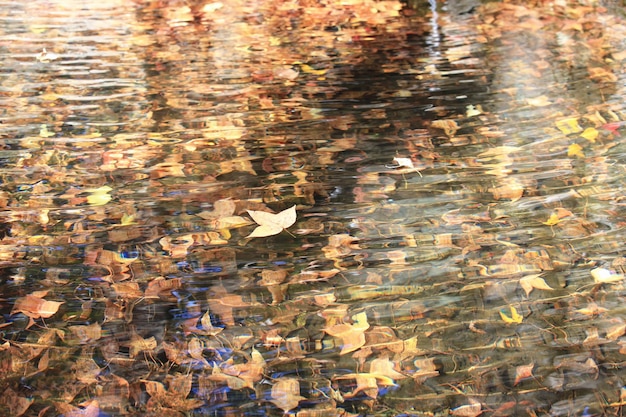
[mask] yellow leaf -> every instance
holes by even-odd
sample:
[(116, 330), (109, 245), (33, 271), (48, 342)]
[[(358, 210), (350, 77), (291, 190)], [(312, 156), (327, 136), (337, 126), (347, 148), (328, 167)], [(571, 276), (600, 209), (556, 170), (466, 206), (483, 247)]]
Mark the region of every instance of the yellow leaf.
[(123, 215), (120, 222), (122, 226), (137, 224), (134, 220), (135, 220), (135, 216), (133, 215), (123, 214)]
[(251, 234), (247, 236), (248, 238), (257, 237), (266, 237), (278, 234), (284, 229), (286, 229), (294, 224), (297, 218), (296, 211), (296, 207), (295, 205), (290, 208), (276, 214), (262, 211), (257, 211), (247, 210), (252, 219), (259, 225)]
[(590, 142), (595, 143), (599, 133), (595, 128), (591, 127), (585, 129), (581, 134), (582, 137), (590, 141)]
[(560, 221), (560, 219), (557, 213), (552, 213), (548, 220), (545, 222), (541, 222), (546, 225), (551, 226), (558, 224)]
[(513, 323), (521, 323), (523, 320), (523, 316), (520, 315), (515, 308), (515, 307), (511, 306), (510, 308), (511, 312), (511, 317), (507, 316), (503, 311), (500, 311), (500, 315), (503, 321), (508, 324)]
[(578, 123), (578, 119), (574, 117), (571, 118), (563, 119), (556, 122), (556, 126), (563, 134), (567, 135), (573, 133), (578, 133), (583, 130)]
[(87, 200), (88, 204), (96, 206), (104, 205), (111, 201), (112, 197), (108, 193), (113, 189), (108, 186), (104, 186), (99, 188), (90, 190), (91, 195), (87, 196)]
[(568, 148), (568, 156), (570, 157), (574, 156), (581, 157), (585, 157), (584, 153), (582, 152), (583, 148), (579, 145), (575, 143), (571, 144)]
[(327, 71), (327, 69), (319, 70), (317, 70), (310, 66), (306, 64), (301, 64), (300, 67), (303, 72), (315, 75), (324, 75)]

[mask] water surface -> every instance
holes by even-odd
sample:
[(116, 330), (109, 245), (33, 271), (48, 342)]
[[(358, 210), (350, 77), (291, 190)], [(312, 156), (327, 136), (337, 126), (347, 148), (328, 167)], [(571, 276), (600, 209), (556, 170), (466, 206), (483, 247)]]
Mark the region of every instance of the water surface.
[[(2, 412), (12, 415), (283, 415), (493, 415), (618, 415), (624, 402), (623, 363), (626, 324), (623, 311), (624, 171), (624, 18), (620, 4), (463, 2), (402, 4), (394, 1), (294, 2), (107, 2), (43, 1), (1, 3), (0, 149), (0, 232)], [(295, 205), (298, 219), (277, 235), (247, 238), (257, 226), (247, 211), (282, 212)]]

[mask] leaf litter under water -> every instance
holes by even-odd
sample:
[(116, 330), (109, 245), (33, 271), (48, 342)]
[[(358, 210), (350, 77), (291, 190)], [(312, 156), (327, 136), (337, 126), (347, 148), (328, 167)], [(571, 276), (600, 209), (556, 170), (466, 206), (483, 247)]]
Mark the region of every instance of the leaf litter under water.
[[(138, 412), (178, 415), (206, 407), (234, 414), (261, 407), (266, 414), (290, 413), (300, 417), (363, 415), (566, 415), (615, 414), (626, 404), (621, 367), (626, 350), (623, 304), (623, 176), (620, 151), (624, 112), (611, 98), (623, 61), (624, 23), (600, 6), (547, 6), (522, 2), (495, 2), (475, 8), (483, 20), (453, 25), (469, 34), (464, 45), (441, 44), (446, 69), (413, 56), (417, 29), (429, 32), (430, 20), (413, 20), (406, 28), (398, 17), (413, 15), (398, 2), (355, 1), (310, 3), (296, 26), (290, 6), (251, 13), (235, 3), (212, 2), (202, 6), (145, 7), (140, 14), (159, 10), (160, 22), (148, 15), (131, 40), (157, 70), (145, 81), (160, 85), (162, 102), (150, 104), (145, 112), (109, 97), (106, 106), (130, 109), (111, 132), (97, 119), (116, 115), (96, 104), (80, 108), (103, 130), (67, 136), (63, 110), (77, 86), (49, 80), (67, 54), (59, 42), (55, 63), (39, 58), (38, 85), (47, 86), (42, 95), (19, 96), (31, 89), (4, 85), (19, 117), (4, 117), (4, 126), (28, 116), (37, 121), (32, 135), (7, 143), (0, 196), (3, 214), (0, 260), (5, 267), (0, 364), (6, 376), (0, 384), (0, 411), (13, 415), (121, 415)], [(458, 75), (479, 85), (502, 63), (510, 74), (494, 92), (508, 99), (480, 101), (483, 95), (472, 96), (470, 105), (432, 94)], [(553, 79), (565, 62), (588, 75), (586, 90), (608, 92), (596, 103), (576, 102)], [(236, 73), (206, 22), (225, 22), (238, 32), (224, 50), (254, 66)], [(280, 247), (265, 239), (288, 230), (297, 220), (296, 205), (307, 212), (294, 241)], [(250, 223), (245, 212), (259, 225), (250, 235), (250, 253), (232, 245), (231, 235)], [(203, 39), (212, 38), (210, 71), (197, 71), (204, 57), (192, 49), (199, 29)], [(347, 102), (348, 114), (315, 107), (320, 97)], [(257, 25), (274, 19), (289, 21), (290, 34), (260, 30)], [(292, 121), (298, 117), (296, 134), (259, 120)], [(367, 88), (360, 92), (351, 69), (368, 70)], [(520, 33), (534, 42), (532, 50), (509, 48)], [(202, 123), (187, 129), (186, 120), (161, 120), (168, 111)], [(353, 185), (332, 183), (337, 172), (347, 172)], [(171, 48), (162, 33), (190, 40)], [(57, 122), (41, 125), (42, 111), (55, 112)], [(138, 79), (131, 66), (119, 68), (122, 79)], [(258, 149), (248, 139), (257, 129), (265, 133)], [(177, 72), (184, 74), (189, 91), (179, 92)], [(325, 45), (300, 41), (295, 49), (293, 39), (311, 39), (311, 32)], [(394, 87), (375, 80), (378, 67)], [(117, 49), (135, 57), (136, 49), (119, 44)], [(547, 33), (559, 42), (544, 42), (536, 33)], [(294, 206), (276, 214), (271, 209), (286, 203)], [(414, 106), (420, 99), (429, 104), (426, 113)], [(338, 77), (345, 72), (350, 80), (347, 90)], [(499, 55), (497, 45), (507, 45), (506, 59)], [(396, 120), (409, 103), (410, 117)], [(512, 121), (526, 132), (512, 135)], [(398, 147), (387, 155), (378, 155), (385, 146)], [(376, 142), (368, 147), (367, 136), (374, 131)], [(420, 85), (429, 85), (428, 95), (420, 96)], [(45, 28), (30, 25), (33, 37)]]

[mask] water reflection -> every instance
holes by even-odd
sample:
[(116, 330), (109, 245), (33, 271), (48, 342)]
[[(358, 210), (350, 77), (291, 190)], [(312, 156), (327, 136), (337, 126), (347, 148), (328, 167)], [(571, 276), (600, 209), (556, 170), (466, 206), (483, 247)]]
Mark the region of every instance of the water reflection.
[[(2, 410), (11, 415), (147, 414), (184, 415), (336, 415), (373, 413), (377, 415), (585, 415), (617, 413), (623, 403), (621, 362), (624, 351), (622, 220), (623, 150), (623, 21), (613, 8), (573, 4), (449, 3), (424, 2), (412, 10), (396, 2), (217, 2), (190, 5), (174, 2), (104, 3), (89, 5), (64, 1), (0, 5), (3, 30), (0, 39), (6, 58), (1, 73), (3, 144), (0, 169), (2, 314), (0, 359), (6, 376), (0, 384)], [(253, 239), (247, 237), (256, 227), (247, 210), (279, 212), (296, 204), (298, 219), (288, 233)]]

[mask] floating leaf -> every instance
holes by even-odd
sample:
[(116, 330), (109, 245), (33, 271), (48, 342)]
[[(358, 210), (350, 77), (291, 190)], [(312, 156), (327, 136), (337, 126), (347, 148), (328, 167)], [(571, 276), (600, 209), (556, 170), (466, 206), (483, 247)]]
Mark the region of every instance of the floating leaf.
[(102, 337), (102, 331), (101, 327), (99, 323), (94, 323), (90, 325), (78, 325), (69, 327), (69, 329), (76, 339), (79, 344), (84, 344), (91, 343), (98, 340)]
[(406, 169), (401, 169), (393, 172), (401, 173), (402, 174), (406, 173), (417, 172), (421, 177), (422, 175), (419, 171), (414, 165), (413, 161), (409, 158), (394, 157), (393, 160), (397, 165), (398, 168), (404, 168)]
[(120, 221), (120, 224), (123, 226), (138, 224), (135, 221), (135, 215), (131, 215), (124, 213)]
[(544, 107), (549, 105), (553, 103), (552, 102), (549, 97), (545, 95), (541, 95), (541, 96), (526, 99), (527, 103), (531, 106), (536, 107)]
[(380, 374), (366, 373), (350, 373), (333, 378), (336, 380), (344, 380), (353, 379), (356, 381), (357, 387), (353, 392), (344, 394), (348, 398), (354, 397), (361, 392), (371, 398), (376, 398), (378, 394), (378, 386), (396, 386), (394, 380), (386, 376)]
[(262, 211), (247, 210), (248, 213), (259, 226), (246, 238), (259, 237), (266, 237), (278, 234), (284, 229), (286, 229), (294, 224), (297, 218), (296, 209), (295, 205), (276, 214)]
[(521, 323), (523, 320), (523, 316), (520, 315), (517, 311), (515, 307), (511, 306), (510, 308), (511, 312), (511, 317), (507, 316), (503, 311), (500, 311), (500, 315), (503, 321), (508, 324), (513, 323)]
[(129, 354), (130, 358), (134, 358), (141, 352), (152, 352), (157, 346), (157, 342), (154, 336), (145, 339), (134, 332), (131, 336), (129, 348)]
[(432, 128), (442, 129), (448, 137), (453, 137), (459, 128), (459, 127), (455, 120), (449, 119), (444, 119), (442, 120), (434, 120), (431, 124)]
[(528, 297), (531, 292), (534, 289), (553, 290), (540, 275), (530, 275), (520, 279), (520, 285), (525, 292)]
[(303, 71), (302, 72), (311, 74), (316, 75), (324, 75), (327, 71), (327, 69), (321, 69), (319, 70), (314, 68), (307, 64), (301, 64), (299, 68)]

